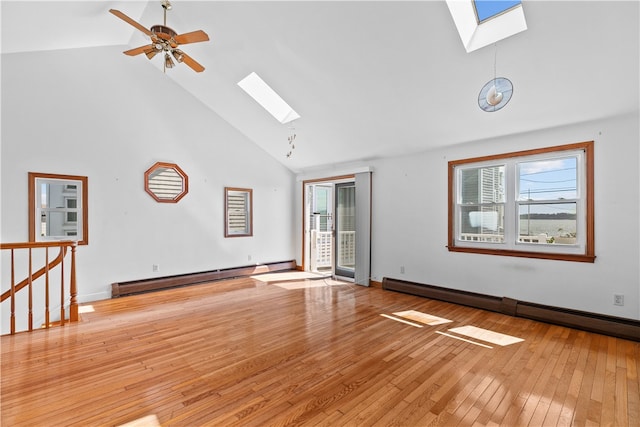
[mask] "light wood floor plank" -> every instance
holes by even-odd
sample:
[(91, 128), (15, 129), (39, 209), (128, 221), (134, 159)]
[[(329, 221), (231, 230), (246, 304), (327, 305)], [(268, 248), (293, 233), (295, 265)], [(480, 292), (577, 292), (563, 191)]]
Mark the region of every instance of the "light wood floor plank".
[[(384, 290), (347, 285), (307, 287), (302, 279), (300, 289), (289, 290), (251, 278), (243, 278), (91, 303), (95, 311), (81, 314), (81, 322), (61, 327), (1, 337), (1, 426), (115, 426), (153, 415), (165, 426), (389, 426), (640, 425), (640, 343), (613, 338)], [(518, 343), (489, 349), (477, 345), (438, 334), (460, 326), (473, 326), (525, 339)], [(449, 324), (417, 328), (380, 316), (409, 309), (452, 320)]]
[(533, 336), (531, 341), (528, 346), (529, 351), (528, 358), (523, 363), (523, 368), (520, 373), (522, 380), (520, 387), (516, 388), (517, 396), (504, 418), (502, 422), (508, 425), (529, 425), (539, 403), (542, 398), (540, 387), (545, 385), (545, 381), (541, 379), (545, 372), (549, 372), (550, 368), (546, 363), (550, 363), (552, 368), (553, 358), (551, 357), (554, 347), (558, 345), (557, 335), (560, 329), (554, 326), (544, 328), (545, 333), (544, 336), (537, 335)]

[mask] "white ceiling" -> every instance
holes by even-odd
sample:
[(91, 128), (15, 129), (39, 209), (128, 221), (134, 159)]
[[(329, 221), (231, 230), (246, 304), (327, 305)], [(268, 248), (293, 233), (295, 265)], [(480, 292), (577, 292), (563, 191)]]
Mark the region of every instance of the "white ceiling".
[[(466, 54), (445, 1), (256, 1), (174, 1), (166, 23), (180, 34), (200, 29), (208, 33), (212, 41), (182, 46), (183, 50), (207, 68), (203, 73), (195, 73), (183, 63), (166, 73), (205, 105), (294, 172), (335, 164), (407, 154), (450, 145), (639, 111), (640, 10), (638, 1), (522, 1), (529, 29), (491, 46)], [(121, 45), (123, 50), (147, 44), (145, 35), (108, 12), (110, 8), (118, 9), (146, 27), (164, 22), (160, 1), (72, 1), (64, 2), (1, 1), (2, 54), (113, 45)], [(297, 137), (292, 158), (286, 158), (291, 130), (274, 119), (236, 84), (254, 70), (303, 117), (293, 123)], [(492, 114), (480, 110), (476, 100), (481, 87), (494, 76), (494, 58), (498, 76), (508, 77), (514, 84), (514, 96), (505, 108)], [(150, 61), (142, 55), (127, 59), (142, 67), (162, 67), (159, 56)]]

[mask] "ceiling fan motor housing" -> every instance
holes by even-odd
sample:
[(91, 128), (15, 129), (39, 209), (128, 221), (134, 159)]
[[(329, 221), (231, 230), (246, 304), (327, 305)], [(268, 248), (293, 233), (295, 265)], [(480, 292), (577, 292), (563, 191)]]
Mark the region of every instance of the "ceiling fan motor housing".
[(174, 30), (166, 26), (162, 25), (155, 25), (150, 28), (150, 31), (158, 35), (162, 38), (165, 39), (174, 38), (177, 34)]
[(152, 37), (153, 44), (156, 51), (171, 51), (178, 46), (174, 39), (177, 34), (174, 30), (164, 25), (155, 25), (150, 28), (150, 31), (157, 37)]

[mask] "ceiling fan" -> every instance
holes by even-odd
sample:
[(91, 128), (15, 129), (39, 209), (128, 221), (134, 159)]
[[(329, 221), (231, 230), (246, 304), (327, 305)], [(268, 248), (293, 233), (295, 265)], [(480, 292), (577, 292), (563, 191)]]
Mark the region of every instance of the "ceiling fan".
[(152, 59), (157, 53), (164, 52), (164, 68), (171, 68), (175, 65), (169, 53), (175, 58), (178, 63), (184, 63), (197, 72), (202, 72), (205, 68), (200, 64), (177, 47), (185, 44), (201, 42), (210, 40), (208, 36), (204, 31), (200, 30), (182, 34), (178, 34), (172, 29), (166, 26), (166, 12), (172, 8), (171, 3), (167, 0), (163, 0), (162, 5), (164, 12), (164, 24), (151, 26), (149, 30), (117, 9), (109, 9), (110, 12), (149, 36), (151, 40), (151, 44), (124, 51), (123, 53), (130, 56), (134, 56), (144, 53), (148, 59)]

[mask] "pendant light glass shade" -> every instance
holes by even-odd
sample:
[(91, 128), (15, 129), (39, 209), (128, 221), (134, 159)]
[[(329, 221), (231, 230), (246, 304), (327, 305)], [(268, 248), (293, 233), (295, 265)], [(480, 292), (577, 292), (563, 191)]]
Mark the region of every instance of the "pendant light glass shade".
[(478, 102), (479, 106), (483, 111), (490, 112), (494, 112), (499, 110), (505, 106), (511, 99), (513, 92), (513, 85), (509, 79), (502, 77), (497, 77), (486, 83), (481, 90), (478, 96)]

